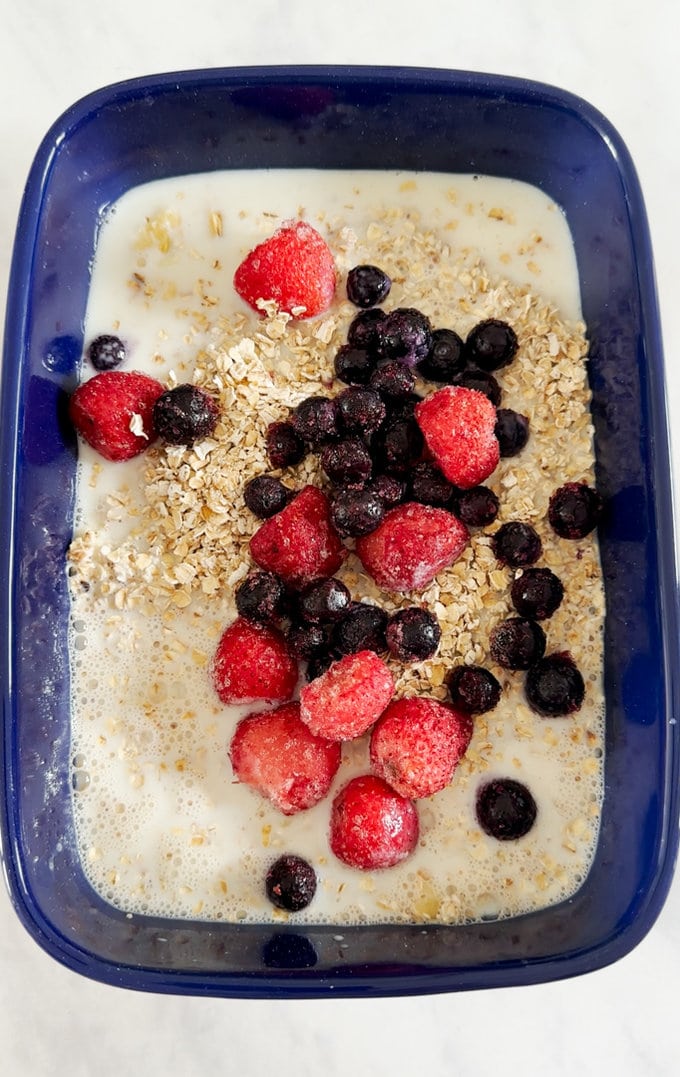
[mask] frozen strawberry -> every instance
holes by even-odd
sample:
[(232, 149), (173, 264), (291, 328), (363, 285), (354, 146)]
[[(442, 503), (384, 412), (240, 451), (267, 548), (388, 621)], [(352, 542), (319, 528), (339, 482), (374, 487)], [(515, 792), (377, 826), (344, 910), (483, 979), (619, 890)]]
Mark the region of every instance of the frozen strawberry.
[(336, 273), (332, 252), (320, 234), (308, 223), (301, 221), (288, 221), (270, 237), (251, 251), (237, 269), (234, 278), (235, 290), (255, 310), (259, 299), (274, 300), (280, 309), (291, 314), (304, 307), (304, 314), (294, 314), (298, 317), (311, 317), (327, 310), (333, 299), (336, 283)]
[(295, 689), (298, 678), (298, 666), (287, 646), (285, 639), (278, 630), (237, 618), (224, 632), (219, 642), (213, 662), (212, 673), (213, 683), (219, 697), (224, 704), (248, 703), (260, 700), (278, 702), (290, 699)]
[(241, 782), (250, 786), (267, 799), (283, 814), (290, 815), (309, 808), (325, 797), (340, 764), (341, 754), (340, 744), (313, 735), (300, 718), (300, 705), (292, 701), (270, 712), (249, 715), (238, 723), (230, 744), (229, 753), (235, 776)]
[(129, 459), (143, 452), (157, 436), (153, 420), (153, 406), (164, 390), (163, 385), (154, 378), (137, 371), (114, 371), (100, 373), (78, 386), (70, 398), (69, 407), (70, 418), (78, 432), (88, 444), (111, 462)]
[(392, 675), (383, 660), (372, 650), (364, 650), (346, 656), (331, 664), (327, 671), (302, 687), (300, 695), (301, 717), (314, 734), (337, 740), (351, 739), (360, 736), (376, 721), (391, 699), (394, 688)]
[(412, 697), (395, 700), (386, 709), (372, 730), (370, 744), (370, 758), (373, 771), (401, 795), (413, 799), (431, 796), (448, 786), (457, 766), (468, 747), (472, 733), (472, 720), (469, 716), (433, 699), (422, 697)]
[(347, 552), (331, 523), (330, 506), (326, 495), (317, 487), (308, 484), (284, 508), (262, 524), (250, 540), (250, 553), (260, 567), (274, 573), (291, 586), (298, 587), (333, 575), (342, 564)]
[(373, 775), (363, 775), (350, 780), (337, 794), (332, 804), (330, 826), (330, 846), (335, 856), (351, 867), (368, 870), (392, 867), (408, 857), (415, 847), (419, 836), (419, 820), (416, 807), (411, 800), (400, 795), (380, 778)]
[(409, 501), (389, 511), (374, 532), (356, 539), (356, 552), (366, 570), (379, 586), (388, 591), (400, 592), (424, 589), (439, 572), (457, 560), (469, 540), (469, 532), (463, 523), (446, 510)]
[(481, 484), (495, 469), (500, 459), (500, 448), (495, 432), (497, 416), (495, 407), (485, 394), (477, 390), (458, 386), (448, 385), (433, 393), (415, 408), (415, 415), (427, 446), (439, 468), (451, 483), (465, 489)]

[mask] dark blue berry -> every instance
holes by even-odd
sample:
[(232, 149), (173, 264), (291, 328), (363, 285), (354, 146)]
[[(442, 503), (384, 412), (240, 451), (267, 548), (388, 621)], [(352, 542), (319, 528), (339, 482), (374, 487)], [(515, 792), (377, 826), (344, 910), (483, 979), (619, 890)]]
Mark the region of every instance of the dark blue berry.
[(485, 713), (495, 708), (501, 698), (501, 685), (493, 674), (486, 667), (461, 665), (453, 668), (447, 676), (446, 681), (451, 701), (455, 707), (470, 715), (476, 715)]
[(572, 657), (564, 652), (547, 656), (533, 666), (527, 674), (525, 685), (525, 694), (531, 708), (540, 715), (548, 717), (562, 717), (579, 710), (583, 702), (585, 691), (584, 680)]
[(317, 449), (337, 436), (337, 415), (334, 399), (315, 395), (306, 398), (297, 405), (292, 414), (290, 420), (295, 431), (302, 440), (313, 449)]
[(383, 520), (385, 512), (385, 502), (381, 496), (369, 488), (357, 489), (352, 487), (337, 492), (331, 503), (331, 520), (338, 534), (343, 537), (359, 537), (375, 530)]
[(553, 529), (558, 536), (568, 539), (581, 539), (594, 530), (601, 518), (603, 506), (602, 500), (596, 491), (584, 483), (570, 482), (555, 490), (549, 499), (548, 518)]
[(492, 523), (497, 517), (500, 505), (497, 495), (488, 487), (479, 485), (460, 492), (456, 498), (455, 510), (458, 517), (469, 527), (485, 527)]
[(270, 475), (261, 475), (253, 478), (246, 483), (244, 489), (244, 501), (246, 505), (254, 515), (261, 519), (269, 518), (284, 508), (291, 498), (293, 493), (281, 481)]
[(404, 363), (398, 360), (388, 360), (376, 368), (372, 374), (369, 382), (370, 386), (388, 400), (404, 398), (412, 394), (416, 383), (416, 376), (413, 370)]
[(506, 669), (513, 670), (527, 670), (542, 658), (545, 652), (546, 640), (545, 633), (538, 623), (528, 618), (517, 617), (506, 619), (494, 627), (490, 634), (490, 653), (496, 663)]
[(347, 344), (340, 347), (337, 352), (334, 361), (335, 373), (340, 380), (350, 385), (367, 385), (376, 366), (376, 359), (368, 350)]
[(525, 446), (529, 437), (529, 421), (527, 417), (511, 409), (498, 409), (495, 430), (495, 435), (499, 443), (501, 457), (511, 457), (517, 455)]
[(325, 623), (337, 621), (346, 613), (351, 604), (351, 596), (347, 587), (335, 576), (321, 581), (316, 581), (308, 585), (298, 596), (298, 607), (299, 615), (306, 621), (312, 623)]
[(388, 622), (388, 615), (381, 607), (362, 602), (354, 602), (333, 628), (332, 643), (335, 650), (343, 656), (363, 650), (372, 650), (379, 654), (387, 651), (386, 631)]
[(126, 348), (122, 340), (116, 335), (98, 335), (90, 344), (87, 353), (89, 361), (97, 371), (107, 371), (117, 367), (126, 359)]
[(385, 419), (387, 412), (386, 407), (378, 392), (373, 388), (357, 386), (352, 386), (339, 394), (335, 399), (340, 423), (344, 431), (357, 434), (366, 440), (379, 428)]
[(419, 607), (410, 607), (397, 611), (389, 619), (386, 630), (386, 639), (388, 648), (393, 657), (404, 663), (424, 661), (435, 654), (441, 638), (441, 629), (435, 615), (429, 611)]
[(394, 418), (385, 424), (378, 433), (374, 447), (376, 462), (381, 470), (399, 475), (405, 475), (422, 454), (424, 445), (423, 435), (415, 418)]
[(527, 568), (522, 574), (513, 581), (511, 588), (511, 600), (516, 610), (521, 616), (539, 620), (547, 619), (555, 612), (561, 603), (564, 593), (564, 589), (561, 581), (549, 568)]
[(518, 347), (517, 337), (513, 329), (505, 322), (498, 319), (489, 319), (479, 323), (471, 330), (466, 339), (465, 350), (468, 361), (487, 371), (494, 371), (510, 363), (516, 354)]
[(302, 660), (308, 660), (318, 654), (326, 652), (328, 647), (329, 633), (325, 626), (318, 624), (292, 622), (286, 629), (285, 636), (289, 649), (295, 658)]
[(431, 346), (432, 332), (430, 320), (421, 312), (414, 308), (397, 308), (388, 314), (379, 326), (379, 342), (380, 354), (387, 359), (397, 359), (412, 366), (418, 363), (427, 356)]
[(492, 538), (492, 547), (494, 554), (499, 562), (514, 568), (527, 566), (535, 563), (542, 554), (542, 543), (539, 535), (531, 525), (518, 521), (514, 521), (503, 524)]
[(382, 499), (386, 508), (390, 508), (394, 507), (403, 501), (406, 495), (406, 485), (405, 481), (394, 476), (383, 474), (379, 474), (372, 478), (365, 488)]
[(483, 393), (497, 408), (500, 403), (502, 396), (502, 391), (500, 385), (493, 375), (482, 370), (470, 368), (455, 378), (454, 384), (463, 387), (476, 390)]
[(347, 297), (356, 306), (362, 308), (370, 308), (382, 303), (389, 293), (392, 282), (388, 275), (380, 268), (372, 265), (359, 265), (350, 270), (347, 277)]
[(284, 585), (281, 579), (274, 573), (262, 570), (250, 573), (236, 590), (235, 599), (237, 610), (241, 617), (251, 622), (266, 624), (279, 620), (283, 614), (285, 607), (286, 594)]
[(335, 658), (331, 653), (324, 651), (320, 651), (312, 656), (307, 662), (305, 672), (305, 678), (308, 682), (313, 680), (325, 673), (330, 667)]
[(306, 448), (303, 440), (299, 436), (290, 422), (280, 421), (269, 424), (266, 434), (266, 449), (272, 468), (283, 468), (294, 465), (300, 462), (306, 454)]
[(330, 481), (335, 484), (347, 485), (363, 483), (370, 476), (372, 469), (372, 458), (367, 448), (362, 441), (355, 437), (345, 439), (325, 446), (321, 454), (321, 464)]
[(408, 479), (411, 499), (417, 502), (437, 507), (448, 507), (451, 503), (457, 489), (450, 483), (436, 466), (427, 462), (422, 462), (414, 465), (409, 473)]
[(278, 858), (270, 867), (266, 875), (265, 886), (268, 899), (277, 907), (292, 912), (299, 911), (308, 906), (314, 897), (317, 885), (317, 879), (314, 869), (307, 861), (296, 855), (287, 854)]
[(219, 417), (219, 410), (215, 401), (205, 390), (191, 384), (181, 384), (160, 395), (154, 403), (153, 412), (154, 426), (158, 434), (166, 443), (173, 444), (190, 445), (196, 440), (209, 436), (214, 430)]
[(379, 308), (371, 308), (360, 313), (353, 319), (348, 329), (348, 344), (355, 348), (362, 349), (377, 357), (380, 346), (380, 329), (387, 315)]
[(517, 840), (527, 834), (534, 824), (537, 813), (536, 803), (530, 791), (524, 784), (509, 778), (499, 778), (487, 782), (480, 787), (476, 800), (476, 814), (480, 827), (490, 836), (501, 841)]
[(430, 349), (425, 357), (416, 366), (421, 376), (431, 381), (448, 384), (453, 384), (457, 376), (461, 374), (465, 367), (467, 361), (464, 351), (464, 343), (460, 336), (452, 330), (444, 328), (436, 330), (432, 333)]

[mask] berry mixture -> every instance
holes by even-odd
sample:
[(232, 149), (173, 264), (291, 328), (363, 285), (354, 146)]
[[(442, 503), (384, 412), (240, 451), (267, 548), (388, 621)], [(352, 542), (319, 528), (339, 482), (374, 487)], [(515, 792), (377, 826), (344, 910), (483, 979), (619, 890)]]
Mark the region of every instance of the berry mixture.
[[(568, 632), (569, 579), (553, 571), (556, 542), (590, 536), (603, 516), (601, 499), (589, 482), (555, 478), (549, 499), (532, 501), (533, 450), (541, 446), (542, 421), (516, 392), (539, 336), (523, 331), (521, 305), (504, 304), (502, 319), (480, 304), (477, 318), (451, 307), (450, 325), (409, 300), (409, 273), (366, 259), (350, 265), (310, 223), (288, 221), (244, 257), (232, 277), (237, 294), (262, 317), (247, 344), (232, 344), (218, 378), (167, 387), (133, 370), (125, 384), (136, 387), (134, 415), (122, 412), (122, 388), (105, 397), (92, 390), (95, 436), (77, 416), (98, 378), (124, 377), (110, 367), (135, 361), (118, 339), (98, 337), (102, 373), (83, 383), (72, 397), (71, 412), (77, 431), (109, 460), (128, 445), (171, 468), (185, 468), (194, 490), (202, 490), (206, 439), (219, 438), (216, 428), (234, 428), (233, 445), (248, 448), (258, 464), (238, 466), (206, 492), (197, 520), (178, 537), (176, 594), (184, 585), (235, 609), (207, 663), (214, 697), (225, 708), (248, 706), (234, 725), (228, 748), (230, 779), (281, 817), (310, 816), (325, 831), (329, 853), (353, 872), (390, 872), (428, 843), (432, 823), (421, 802), (433, 805), (438, 839), (451, 828), (475, 845), (475, 823), (489, 842), (516, 842), (541, 825), (541, 801), (527, 763), (526, 781), (489, 777), (495, 739), (529, 738), (527, 713), (549, 729), (578, 715), (589, 692)], [(292, 916), (314, 908), (324, 870), (301, 849), (270, 859), (262, 887), (272, 906)], [(232, 505), (244, 507), (236, 538), (242, 562), (230, 572), (192, 573), (192, 551), (213, 518), (226, 517)], [(420, 896), (409, 890), (416, 919), (456, 918), (413, 863)], [(473, 791), (474, 819), (439, 820), (437, 804), (455, 786)], [(279, 366), (262, 367), (275, 389), (250, 407), (251, 425), (244, 425), (248, 385), (271, 351)], [(164, 488), (168, 518), (186, 514), (170, 477)], [(295, 368), (304, 345), (315, 363), (296, 381)], [(217, 542), (208, 555), (216, 565), (222, 553)], [(265, 848), (273, 824), (262, 824)]]

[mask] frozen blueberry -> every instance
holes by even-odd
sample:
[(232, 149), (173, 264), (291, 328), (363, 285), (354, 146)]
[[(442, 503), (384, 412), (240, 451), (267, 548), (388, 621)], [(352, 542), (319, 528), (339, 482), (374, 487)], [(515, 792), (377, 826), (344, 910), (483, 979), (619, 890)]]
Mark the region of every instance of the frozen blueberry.
[(517, 337), (511, 326), (499, 319), (488, 319), (479, 323), (471, 330), (466, 339), (465, 350), (469, 362), (487, 371), (494, 371), (510, 363), (516, 354), (518, 347)]
[(527, 834), (535, 823), (537, 808), (533, 795), (524, 784), (509, 778), (499, 778), (484, 783), (478, 791), (476, 802), (476, 814), (480, 827), (490, 836), (501, 841), (517, 840)]
[(601, 517), (603, 505), (600, 495), (585, 483), (571, 482), (565, 484), (554, 491), (549, 500), (548, 519), (557, 536), (568, 539), (581, 539), (595, 529)]
[(511, 567), (524, 567), (535, 563), (542, 554), (542, 543), (539, 535), (531, 525), (516, 520), (502, 525), (492, 538), (492, 549), (498, 561)]
[(372, 308), (359, 313), (349, 325), (347, 338), (348, 344), (355, 348), (362, 349), (374, 356), (378, 354), (380, 346), (380, 329), (386, 317), (385, 312), (378, 308)]
[(446, 681), (451, 701), (453, 705), (468, 714), (475, 715), (485, 713), (495, 708), (501, 698), (501, 686), (496, 677), (486, 667), (461, 665), (453, 668), (447, 676)]
[(499, 443), (500, 455), (505, 458), (517, 455), (525, 446), (529, 437), (529, 422), (528, 418), (512, 409), (505, 408), (497, 409), (497, 419), (495, 427), (495, 435)]
[(313, 449), (317, 449), (337, 435), (337, 417), (335, 401), (327, 397), (313, 395), (300, 402), (293, 412), (290, 420), (295, 431), (301, 439)]
[(414, 308), (397, 308), (386, 315), (379, 326), (380, 354), (387, 359), (397, 359), (412, 366), (416, 364), (426, 357), (430, 349), (432, 333), (431, 323), (423, 313)]
[(312, 623), (322, 623), (333, 622), (340, 619), (349, 608), (351, 603), (351, 597), (348, 589), (338, 578), (333, 577), (319, 581), (310, 584), (299, 594), (298, 601), (299, 615), (306, 621)]
[(377, 465), (381, 470), (399, 475), (405, 475), (422, 454), (424, 443), (423, 435), (417, 422), (414, 417), (402, 417), (386, 422), (377, 434), (374, 449)]
[(545, 633), (538, 623), (528, 618), (514, 617), (503, 621), (494, 627), (490, 634), (490, 653), (495, 662), (504, 668), (511, 670), (527, 670), (542, 658), (545, 652), (546, 640)]
[(357, 386), (352, 386), (339, 394), (335, 399), (340, 424), (346, 432), (358, 434), (366, 440), (380, 427), (386, 416), (387, 412), (386, 407), (379, 393), (373, 388)]
[(454, 385), (476, 390), (483, 393), (493, 403), (495, 407), (499, 406), (502, 396), (502, 390), (497, 380), (491, 373), (478, 369), (471, 368), (466, 370), (455, 378)]
[(293, 622), (286, 628), (285, 635), (289, 650), (295, 658), (302, 660), (309, 660), (318, 654), (327, 652), (329, 634), (325, 627), (319, 624)]
[(373, 477), (367, 484), (366, 488), (383, 500), (386, 509), (394, 507), (403, 501), (406, 494), (406, 482), (402, 479), (385, 474), (380, 474)]
[(344, 656), (363, 650), (372, 650), (379, 654), (387, 651), (386, 630), (388, 622), (388, 615), (381, 607), (362, 602), (354, 602), (347, 612), (333, 628), (332, 641), (335, 650)]
[(413, 393), (416, 382), (416, 377), (414, 371), (400, 360), (389, 360), (384, 362), (373, 371), (369, 383), (372, 388), (389, 400), (403, 398)]
[(437, 507), (446, 507), (450, 505), (457, 489), (450, 483), (436, 466), (427, 462), (422, 462), (414, 465), (409, 474), (409, 481), (410, 495), (413, 501)]
[(347, 298), (356, 306), (362, 308), (371, 308), (383, 302), (391, 290), (391, 278), (381, 269), (373, 265), (364, 264), (352, 268), (349, 272), (347, 278)]
[(215, 401), (205, 390), (191, 384), (181, 384), (160, 395), (154, 403), (153, 412), (153, 422), (158, 435), (168, 444), (188, 445), (211, 434), (216, 427), (219, 416), (219, 410)]
[(265, 886), (267, 895), (272, 904), (279, 908), (292, 912), (300, 911), (309, 905), (316, 893), (317, 881), (314, 869), (307, 861), (296, 855), (286, 854), (277, 859), (270, 867), (266, 875)]
[(386, 639), (388, 648), (393, 657), (405, 663), (424, 661), (435, 654), (441, 638), (441, 629), (435, 615), (428, 610), (413, 606), (398, 611), (389, 618), (386, 630)]
[(450, 329), (443, 328), (433, 331), (430, 348), (426, 357), (417, 364), (417, 369), (421, 376), (431, 381), (448, 384), (452, 384), (458, 375), (462, 373), (467, 362), (463, 341), (459, 335)]
[(269, 424), (266, 434), (266, 444), (267, 452), (272, 468), (283, 468), (294, 465), (300, 462), (306, 454), (306, 448), (303, 440), (299, 436), (290, 422), (280, 421)]
[(305, 672), (305, 678), (308, 682), (313, 680), (320, 676), (328, 670), (334, 660), (333, 655), (327, 651), (320, 651), (312, 656), (307, 662)]
[(340, 347), (337, 352), (334, 361), (335, 373), (340, 380), (349, 385), (367, 385), (376, 366), (376, 359), (368, 350), (347, 344)]
[(87, 353), (89, 361), (95, 369), (101, 372), (113, 369), (120, 365), (126, 359), (126, 350), (124, 342), (116, 335), (103, 334), (96, 337), (89, 345)]
[(556, 653), (545, 657), (531, 668), (527, 674), (525, 685), (525, 695), (532, 709), (542, 716), (551, 717), (565, 716), (580, 709), (585, 695), (585, 686), (583, 678), (572, 657), (565, 653)]
[(263, 519), (269, 518), (283, 509), (291, 498), (292, 492), (281, 481), (270, 475), (261, 475), (253, 478), (247, 482), (244, 488), (244, 500), (246, 505), (258, 518)]
[(337, 492), (331, 503), (331, 520), (338, 534), (343, 537), (358, 537), (374, 531), (383, 520), (385, 512), (385, 503), (382, 497), (370, 488), (360, 489), (350, 487)]
[(563, 598), (564, 590), (561, 580), (548, 568), (533, 568), (528, 568), (518, 577), (514, 580), (511, 586), (511, 599), (514, 607), (521, 616), (541, 620), (548, 618), (557, 610)]
[(262, 570), (250, 573), (237, 588), (235, 594), (235, 599), (237, 610), (241, 617), (251, 622), (266, 624), (272, 623), (280, 619), (284, 612), (286, 595), (284, 584), (278, 576), (271, 572)]
[(362, 441), (356, 437), (347, 439), (326, 445), (321, 454), (321, 464), (330, 481), (335, 484), (361, 484), (370, 476), (372, 469), (372, 459), (369, 451)]
[(499, 510), (499, 500), (496, 494), (488, 487), (481, 485), (460, 492), (457, 496), (455, 509), (458, 516), (467, 527), (485, 527), (492, 523), (497, 517)]

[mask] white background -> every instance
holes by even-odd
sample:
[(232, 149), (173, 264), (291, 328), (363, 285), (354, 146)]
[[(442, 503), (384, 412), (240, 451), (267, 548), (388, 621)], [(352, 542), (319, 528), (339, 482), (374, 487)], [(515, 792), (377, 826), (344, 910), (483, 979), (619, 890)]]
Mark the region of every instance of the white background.
[[(355, 63), (445, 67), (523, 76), (548, 82), (586, 98), (610, 119), (630, 149), (643, 186), (654, 246), (667, 364), (669, 410), (672, 422), (680, 404), (677, 247), (680, 240), (679, 66), (680, 8), (675, 0), (397, 0), (325, 0), (200, 0), (196, 4), (169, 0), (67, 0), (0, 0), (0, 305), (4, 303), (13, 235), (23, 185), (39, 141), (58, 115), (82, 95), (113, 81), (156, 72), (215, 66), (279, 63)], [(36, 947), (17, 920), (4, 890), (0, 890), (0, 1069), (5, 1077), (121, 1075), (182, 1075), (348, 1074), (382, 1077), (495, 1074), (641, 1077), (680, 1074), (680, 877), (676, 879), (665, 908), (649, 935), (633, 953), (612, 967), (575, 980), (531, 988), (390, 1000), (265, 1002), (198, 999), (135, 994), (89, 982), (62, 968)]]

